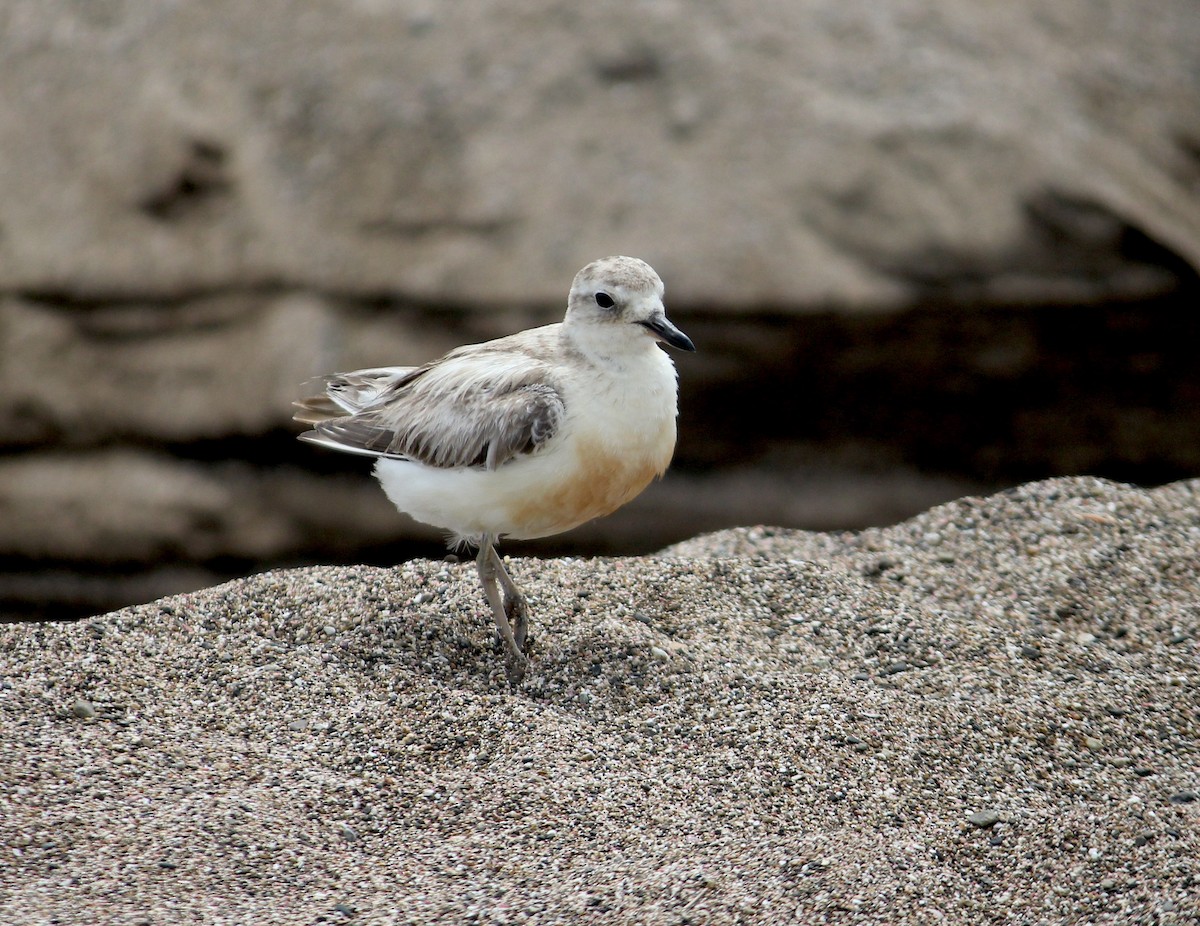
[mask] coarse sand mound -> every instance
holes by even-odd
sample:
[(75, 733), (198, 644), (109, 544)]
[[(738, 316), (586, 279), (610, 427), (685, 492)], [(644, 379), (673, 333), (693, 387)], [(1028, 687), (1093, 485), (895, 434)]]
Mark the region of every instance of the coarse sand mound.
[(941, 506), (896, 527), (835, 535), (750, 527), (701, 537), (649, 558), (512, 560), (511, 571), (531, 600), (534, 664), (519, 691), (508, 689), (473, 564), (415, 561), (396, 568), (312, 568), (270, 573), (72, 624), (25, 624), (0, 627), (0, 923), (58, 924), (487, 922), (491, 923), (1200, 922), (1200, 480), (1147, 491), (1088, 478), (1054, 480)]

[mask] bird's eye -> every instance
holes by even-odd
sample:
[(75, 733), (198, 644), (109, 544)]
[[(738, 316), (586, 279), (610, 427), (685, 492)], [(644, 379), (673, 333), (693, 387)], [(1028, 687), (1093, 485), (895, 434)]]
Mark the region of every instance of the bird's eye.
[(612, 308), (615, 303), (611, 296), (602, 291), (595, 294), (595, 300), (598, 306), (605, 309)]

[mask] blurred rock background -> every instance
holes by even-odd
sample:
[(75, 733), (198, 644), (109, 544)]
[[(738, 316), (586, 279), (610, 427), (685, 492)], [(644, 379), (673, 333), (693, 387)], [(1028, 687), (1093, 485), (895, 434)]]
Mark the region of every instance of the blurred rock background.
[(1193, 0), (807, 0), (436, 2), (432, 0), (3, 0), (0, 18), (0, 608), (7, 616), (87, 614), (275, 565), (442, 555), (438, 537), (402, 521), (367, 475), (368, 463), (295, 443), (289, 404), (310, 376), (341, 369), (424, 361), (452, 346), (559, 319), (573, 272), (594, 257), (621, 252), (646, 258), (667, 281), (669, 310), (701, 350), (678, 358), (682, 387), (681, 445), (671, 474), (622, 513), (548, 544), (508, 546), (507, 552), (641, 552), (716, 526), (764, 522), (825, 529), (887, 523), (948, 498), (1053, 474), (1092, 473), (1147, 484), (1200, 474), (1200, 14)]

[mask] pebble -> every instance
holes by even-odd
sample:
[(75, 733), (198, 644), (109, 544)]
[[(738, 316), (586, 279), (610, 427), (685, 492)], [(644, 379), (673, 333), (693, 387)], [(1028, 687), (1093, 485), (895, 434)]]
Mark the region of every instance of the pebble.
[(77, 718), (84, 719), (92, 719), (96, 717), (96, 710), (93, 704), (89, 701), (82, 698), (77, 698), (72, 707), (72, 712)]
[(999, 811), (992, 809), (987, 809), (970, 814), (967, 819), (970, 824), (978, 828), (989, 828), (1002, 821), (1002, 817)]

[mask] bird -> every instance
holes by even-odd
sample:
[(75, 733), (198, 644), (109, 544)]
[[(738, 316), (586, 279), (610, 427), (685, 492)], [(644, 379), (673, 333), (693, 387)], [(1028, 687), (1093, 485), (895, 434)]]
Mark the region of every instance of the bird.
[(323, 390), (296, 402), (295, 421), (311, 426), (298, 439), (327, 448), (375, 458), (374, 473), (388, 499), (403, 513), (445, 531), (452, 547), (476, 547), (476, 569), (503, 647), (505, 676), (514, 689), (527, 673), (528, 606), (495, 549), (500, 539), (529, 540), (555, 535), (612, 512), (632, 500), (669, 467), (677, 441), (678, 379), (674, 363), (660, 344), (695, 352), (694, 342), (665, 315), (663, 281), (648, 263), (634, 257), (612, 256), (590, 262), (573, 277), (563, 321), (455, 349), (425, 365), (372, 368), (322, 377)]

